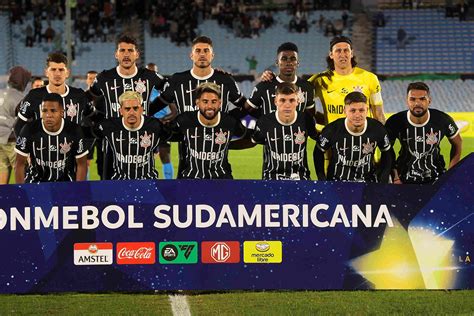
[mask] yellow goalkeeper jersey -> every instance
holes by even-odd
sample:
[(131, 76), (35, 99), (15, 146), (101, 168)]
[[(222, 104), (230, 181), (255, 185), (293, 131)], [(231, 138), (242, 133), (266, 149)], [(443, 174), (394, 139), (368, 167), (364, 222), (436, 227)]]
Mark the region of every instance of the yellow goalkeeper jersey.
[[(308, 81), (312, 83), (315, 88), (315, 95), (321, 102), (326, 120), (326, 124), (330, 123), (341, 117), (345, 117), (344, 112), (344, 99), (347, 94), (354, 91), (362, 92), (367, 98), (370, 106), (383, 106), (383, 101), (381, 95), (381, 89), (379, 81), (376, 75), (359, 67), (355, 67), (350, 75), (340, 75), (329, 70), (312, 76)], [(369, 112), (369, 116), (374, 117), (372, 113)]]

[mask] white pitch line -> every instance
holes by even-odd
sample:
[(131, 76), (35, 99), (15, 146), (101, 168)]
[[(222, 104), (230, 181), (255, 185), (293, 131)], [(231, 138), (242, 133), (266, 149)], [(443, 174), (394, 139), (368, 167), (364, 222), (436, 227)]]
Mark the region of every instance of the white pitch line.
[(190, 310), (189, 307), (186, 296), (184, 295), (169, 295), (169, 299), (171, 304), (173, 316), (191, 316)]

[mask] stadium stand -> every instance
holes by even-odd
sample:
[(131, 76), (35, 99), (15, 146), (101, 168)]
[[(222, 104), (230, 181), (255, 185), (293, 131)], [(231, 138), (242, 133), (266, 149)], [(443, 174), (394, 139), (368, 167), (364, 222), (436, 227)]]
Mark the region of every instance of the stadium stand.
[[(474, 21), (460, 21), (454, 18), (445, 18), (445, 11), (434, 9), (422, 9), (418, 10), (384, 10), (387, 21), (386, 26), (377, 28), (376, 33), (377, 40), (376, 49), (376, 73), (381, 74), (435, 73), (474, 73)], [(397, 48), (397, 31), (401, 28), (406, 31), (407, 41), (405, 48)]]
[(5, 74), (12, 63), (10, 59), (12, 58), (12, 50), (10, 36), (10, 25), (9, 18), (8, 14), (2, 13), (0, 15), (0, 27), (3, 31), (0, 34), (0, 41), (4, 47), (0, 51), (0, 74)]

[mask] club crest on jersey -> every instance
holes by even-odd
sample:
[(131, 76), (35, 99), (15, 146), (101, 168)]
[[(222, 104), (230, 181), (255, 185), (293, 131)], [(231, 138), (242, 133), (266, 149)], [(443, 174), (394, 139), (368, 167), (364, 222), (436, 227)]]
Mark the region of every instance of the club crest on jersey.
[(295, 138), (295, 143), (299, 145), (303, 144), (305, 141), (305, 131), (294, 132)]
[(216, 136), (215, 141), (217, 144), (221, 145), (225, 143), (226, 143), (227, 139), (226, 134), (227, 136), (227, 132), (223, 132), (222, 129), (220, 132), (216, 132)]
[(427, 134), (426, 135), (426, 143), (429, 145), (433, 145), (438, 143), (438, 139), (437, 134), (439, 133), (435, 132), (431, 132)]
[(72, 142), (71, 143), (67, 143), (65, 139), (64, 143), (61, 143), (59, 144), (61, 149), (60, 148), (60, 153), (62, 154), (66, 154), (70, 151)]
[(375, 149), (375, 143), (373, 143), (367, 142), (366, 144), (362, 144), (363, 150), (362, 148), (362, 153), (367, 155), (368, 154), (373, 153)]
[(77, 108), (78, 104), (73, 104), (71, 101), (71, 104), (66, 105), (67, 109), (67, 111), (66, 113), (68, 117), (73, 118), (77, 115)]
[(299, 88), (297, 95), (297, 99), (299, 104), (307, 102), (306, 101), (306, 100), (304, 92), (300, 89)]
[(151, 141), (151, 136), (153, 135), (149, 135), (148, 136), (147, 131), (145, 131), (145, 134), (141, 136), (140, 137), (141, 141), (140, 142), (140, 146), (144, 148), (146, 148), (150, 147), (152, 142)]
[(145, 92), (146, 90), (146, 82), (143, 80), (137, 79), (139, 80), (135, 81), (135, 91), (141, 94)]
[(353, 87), (354, 91), (355, 92), (359, 92), (363, 93), (363, 86), (355, 86)]

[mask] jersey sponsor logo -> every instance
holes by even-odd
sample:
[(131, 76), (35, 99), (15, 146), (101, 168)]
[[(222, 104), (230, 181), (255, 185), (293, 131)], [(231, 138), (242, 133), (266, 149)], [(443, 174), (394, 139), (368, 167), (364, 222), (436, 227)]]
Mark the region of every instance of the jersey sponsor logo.
[(145, 92), (146, 90), (146, 81), (138, 79), (139, 80), (135, 81), (135, 91), (141, 94)]
[(244, 247), (243, 245), (244, 253), (244, 263), (282, 263), (282, 241), (244, 241)]
[(150, 147), (152, 143), (151, 140), (152, 135), (148, 135), (147, 131), (145, 131), (145, 134), (141, 136), (140, 137), (141, 141), (140, 142), (140, 146), (146, 149), (146, 148)]
[(66, 166), (66, 160), (47, 161), (41, 160), (40, 158), (36, 158), (36, 162), (39, 166), (57, 169), (62, 170), (64, 170)]
[(276, 174), (276, 179), (279, 180), (289, 180), (293, 181), (297, 180), (301, 180), (301, 179), (300, 175), (296, 173), (293, 173), (288, 176), (287, 174)]
[(220, 145), (225, 144), (227, 141), (227, 136), (226, 138), (227, 132), (223, 132), (221, 129), (220, 132), (216, 132), (215, 142)]
[(133, 87), (131, 83), (126, 83), (124, 86), (124, 91), (126, 91), (133, 90)]
[(193, 264), (197, 263), (198, 259), (198, 251), (197, 242), (191, 241), (185, 242), (159, 242), (159, 255), (160, 253), (159, 262), (162, 264)]
[[(415, 139), (416, 142), (424, 142), (424, 138), (421, 136), (416, 136)], [(406, 140), (408, 141), (408, 140), (412, 138), (407, 138)]]
[(344, 106), (345, 105), (338, 105), (328, 104), (327, 107), (327, 111), (332, 114), (343, 114)]
[(342, 88), (341, 91), (341, 93), (346, 94), (350, 93), (349, 92), (349, 90), (345, 88)]
[(118, 112), (120, 107), (120, 104), (115, 102), (112, 102), (110, 105), (112, 110), (115, 112)]
[(143, 166), (149, 163), (150, 156), (148, 155), (124, 155), (120, 153), (116, 154), (118, 162), (129, 164), (137, 164), (141, 166)]
[(286, 141), (292, 141), (293, 140), (291, 135), (289, 134), (285, 134), (283, 138), (285, 142)]
[(279, 161), (290, 162), (294, 162), (301, 161), (304, 157), (304, 152), (302, 149), (301, 151), (292, 153), (279, 153), (272, 151), (271, 152), (271, 158)]
[(368, 142), (364, 144), (362, 144), (362, 153), (367, 155), (368, 154), (373, 153), (375, 148), (375, 143), (372, 143)]
[[(326, 137), (322, 136), (320, 136), (319, 139), (320, 146), (323, 148), (329, 143), (329, 141)], [(345, 150), (344, 148), (343, 150)]]
[(359, 151), (360, 149), (360, 147), (356, 145), (353, 145), (352, 147), (352, 151)]
[(19, 111), (23, 114), (25, 114), (27, 110), (27, 109), (31, 104), (27, 101), (23, 102), (20, 105)]
[(85, 150), (84, 149), (83, 139), (80, 139), (78, 145), (78, 152), (81, 153)]
[(154, 242), (118, 242), (116, 248), (116, 260), (117, 264), (154, 264), (156, 260), (155, 251), (156, 253), (156, 247)]
[(431, 132), (426, 134), (426, 143), (429, 145), (433, 145), (438, 143), (438, 136), (437, 138), (438, 132), (433, 132), (433, 131)]
[(346, 157), (347, 156), (342, 155), (338, 155), (338, 163), (341, 162), (344, 166), (353, 167), (362, 167), (370, 163), (372, 155), (366, 155), (361, 158), (362, 159), (355, 160), (351, 160)]
[(67, 104), (66, 106), (67, 108), (66, 115), (72, 119), (73, 118), (77, 115), (77, 110), (78, 104), (74, 104), (71, 100), (71, 104)]
[(295, 138), (295, 143), (299, 145), (303, 144), (305, 141), (306, 140), (305, 135), (305, 131), (294, 132)]
[(188, 149), (190, 150), (190, 156), (200, 160), (217, 161), (221, 161), (224, 156), (225, 149), (217, 152), (211, 151), (210, 152), (204, 151), (198, 151), (192, 148)]
[(337, 90), (338, 89), (335, 89), (331, 90), (327, 90), (328, 95), (329, 94)]
[[(456, 127), (451, 124), (450, 125), (449, 123), (448, 128), (453, 135), (456, 131)], [(457, 123), (460, 123), (459, 120)], [(468, 122), (463, 121), (466, 123)], [(458, 124), (460, 125), (462, 124)]]
[(113, 247), (112, 243), (74, 243), (74, 265), (111, 265), (113, 262)]
[(212, 139), (212, 134), (206, 134), (205, 133), (204, 138), (206, 141), (211, 141)]
[(16, 143), (17, 146), (22, 150), (26, 149), (26, 137), (18, 137)]
[(138, 142), (136, 138), (130, 138), (129, 143), (132, 144), (136, 145)]
[(61, 154), (66, 154), (70, 151), (72, 142), (68, 143), (67, 143), (65, 139), (64, 142), (65, 143), (61, 143), (59, 144), (61, 148), (60, 151)]
[(57, 151), (57, 149), (55, 145), (50, 145), (49, 147), (49, 151)]
[(212, 264), (219, 263), (240, 263), (240, 245), (238, 241), (230, 241), (220, 242), (210, 241), (206, 241), (201, 243), (201, 259), (202, 263), (208, 263)]

